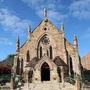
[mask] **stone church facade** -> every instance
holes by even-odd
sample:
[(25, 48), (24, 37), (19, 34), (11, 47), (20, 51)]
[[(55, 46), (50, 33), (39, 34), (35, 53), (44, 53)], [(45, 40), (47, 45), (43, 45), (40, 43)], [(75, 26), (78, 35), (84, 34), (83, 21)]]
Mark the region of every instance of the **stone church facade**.
[[(28, 88), (27, 84), (33, 84), (47, 82), (59, 83), (64, 84), (66, 81), (67, 83), (66, 78), (68, 77), (72, 78), (75, 82), (74, 81), (74, 85), (71, 83), (74, 87), (75, 85), (75, 90), (80, 90), (80, 79), (81, 75), (80, 66), (80, 59), (78, 51), (78, 45), (77, 38), (78, 37), (74, 36), (73, 44), (70, 44), (67, 40), (64, 35), (64, 26), (62, 23), (60, 30), (57, 29), (48, 18), (47, 15), (47, 11), (45, 11), (45, 16), (44, 18), (37, 27), (36, 27), (34, 31), (32, 32), (30, 27), (29, 26), (28, 33), (28, 37), (26, 41), (23, 45), (20, 45), (20, 43), (19, 36), (16, 43), (16, 54), (14, 58), (14, 64), (12, 68), (13, 74), (13, 84), (15, 84), (15, 80), (16, 76), (21, 76), (24, 84), (23, 88), (26, 85)], [(63, 89), (57, 89), (57, 86), (56, 89), (52, 89), (54, 90), (65, 90)], [(27, 89), (30, 90), (39, 90), (37, 89)], [(51, 89), (47, 89), (50, 90), (52, 90)], [(68, 89), (71, 90), (73, 89)], [(44, 90), (43, 88), (42, 90)], [(68, 90), (67, 88), (66, 90)]]

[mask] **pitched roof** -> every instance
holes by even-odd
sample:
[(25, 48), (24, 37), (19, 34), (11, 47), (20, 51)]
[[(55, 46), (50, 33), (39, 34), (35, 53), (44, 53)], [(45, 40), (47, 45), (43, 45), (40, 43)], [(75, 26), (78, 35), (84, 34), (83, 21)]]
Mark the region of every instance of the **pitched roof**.
[(54, 63), (58, 66), (66, 66), (65, 62), (60, 58), (59, 57), (58, 55), (56, 58), (55, 56)]
[(35, 57), (29, 62), (29, 66), (34, 68), (37, 63), (38, 63), (39, 59), (36, 57)]

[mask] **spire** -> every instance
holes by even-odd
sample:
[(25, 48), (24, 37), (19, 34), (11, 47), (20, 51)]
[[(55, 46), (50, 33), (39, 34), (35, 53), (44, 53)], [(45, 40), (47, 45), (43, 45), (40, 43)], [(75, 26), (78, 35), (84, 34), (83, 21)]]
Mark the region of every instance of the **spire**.
[(47, 11), (46, 7), (45, 9), (44, 7), (44, 17), (47, 18), (47, 13), (48, 15)]
[(62, 24), (61, 27), (61, 31), (64, 32), (64, 24)]
[(74, 35), (73, 46), (76, 50), (78, 47), (78, 41), (76, 35)]
[(19, 36), (17, 36), (16, 47), (16, 52), (19, 52), (20, 44)]

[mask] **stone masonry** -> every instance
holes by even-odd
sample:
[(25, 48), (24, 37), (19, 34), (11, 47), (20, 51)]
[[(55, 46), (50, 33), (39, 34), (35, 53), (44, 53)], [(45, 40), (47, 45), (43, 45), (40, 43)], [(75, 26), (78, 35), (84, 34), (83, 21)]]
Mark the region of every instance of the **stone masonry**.
[(74, 36), (73, 44), (70, 44), (67, 40), (64, 35), (64, 26), (62, 23), (60, 30), (57, 29), (48, 18), (47, 15), (47, 10), (45, 10), (44, 13), (44, 18), (40, 23), (35, 29), (32, 33), (32, 31), (30, 26), (29, 25), (28, 32), (28, 37), (26, 41), (23, 45), (20, 45), (20, 42), (19, 37), (17, 38), (16, 47), (16, 54), (14, 58), (14, 64), (12, 68), (12, 74), (13, 74), (12, 78), (13, 84), (13, 88), (18, 88), (17, 85), (19, 85), (21, 82), (21, 86), (22, 90), (26, 90), (25, 88), (27, 87), (27, 90), (76, 90), (80, 90), (80, 79), (81, 75), (80, 66), (80, 60), (78, 50), (78, 43), (77, 38), (78, 37)]

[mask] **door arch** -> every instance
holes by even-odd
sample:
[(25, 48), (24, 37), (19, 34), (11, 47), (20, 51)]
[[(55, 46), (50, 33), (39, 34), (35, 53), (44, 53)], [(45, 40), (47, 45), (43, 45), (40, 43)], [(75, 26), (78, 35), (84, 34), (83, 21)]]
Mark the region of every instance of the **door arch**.
[(49, 65), (45, 62), (44, 62), (41, 67), (41, 81), (50, 81), (50, 69)]

